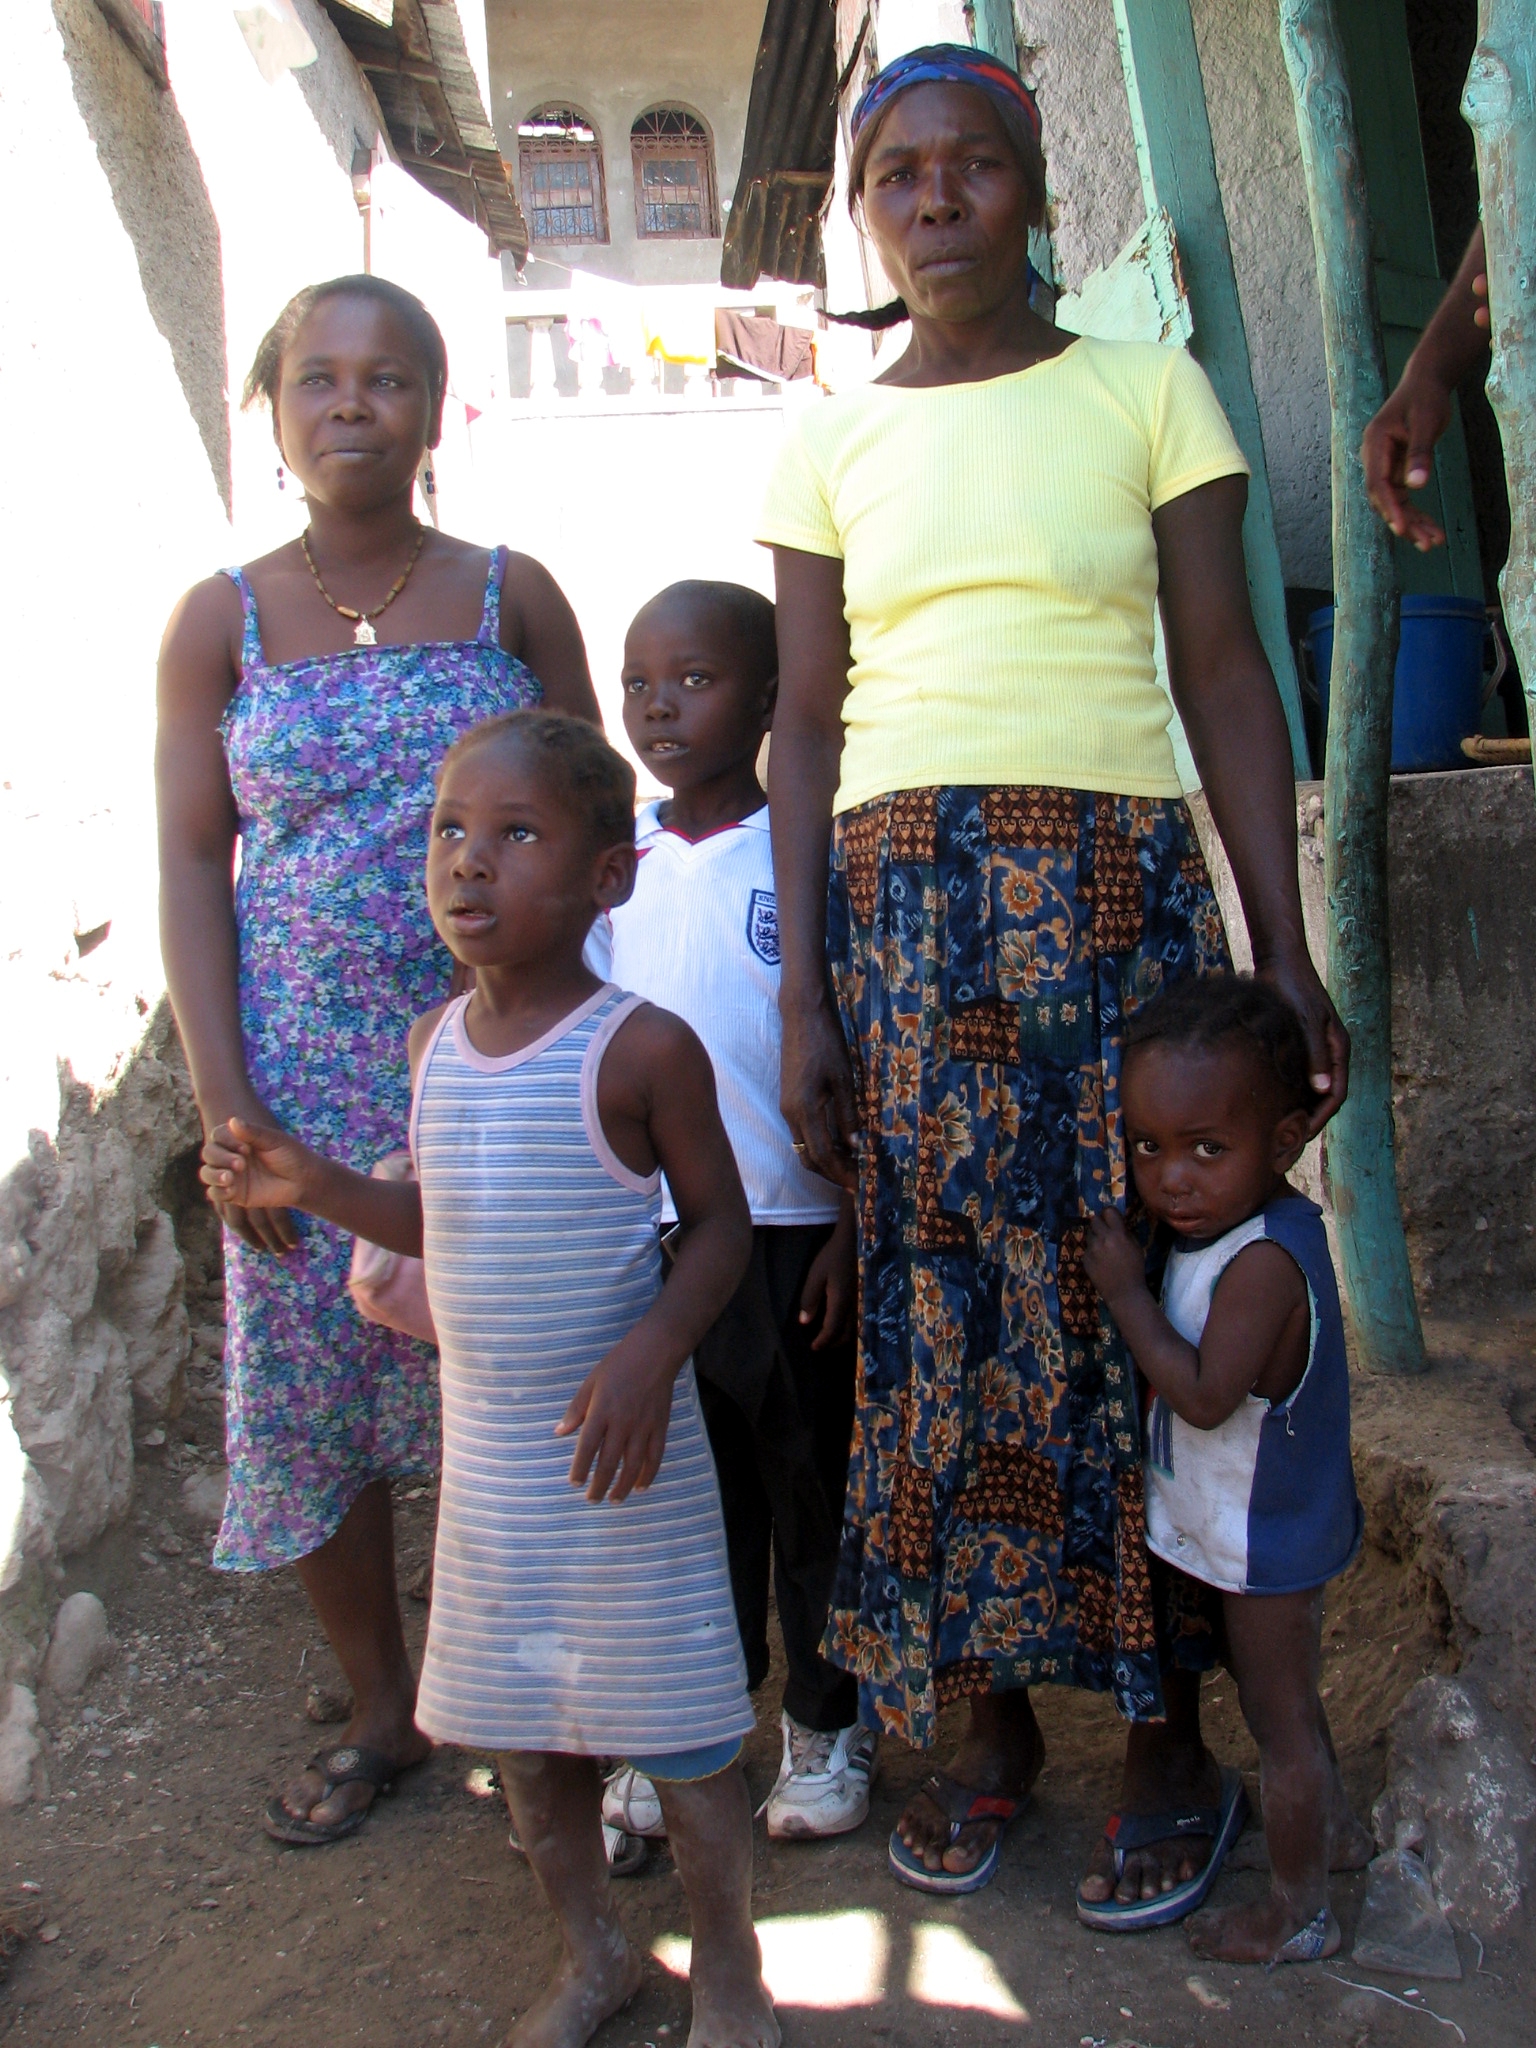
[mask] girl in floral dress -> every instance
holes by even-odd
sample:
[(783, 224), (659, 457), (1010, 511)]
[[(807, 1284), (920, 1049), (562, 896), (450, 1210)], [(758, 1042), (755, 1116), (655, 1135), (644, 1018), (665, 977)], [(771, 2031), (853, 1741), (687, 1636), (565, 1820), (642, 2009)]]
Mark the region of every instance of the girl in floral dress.
[[(459, 735), (488, 716), (535, 702), (597, 720), (580, 630), (560, 590), (539, 564), (501, 548), (483, 550), (420, 526), (412, 507), (418, 463), (438, 439), (447, 368), (441, 333), (417, 299), (381, 279), (351, 276), (303, 291), (261, 343), (245, 396), (271, 405), (279, 458), (303, 493), (306, 533), (270, 555), (196, 585), (176, 608), (162, 649), (158, 773), (162, 853), (162, 938), (168, 981), (205, 1129), (235, 1116), (284, 1126), (361, 1170), (405, 1144), (409, 1094), (404, 1034), (411, 1018), (447, 995), (452, 962), (434, 934), (419, 887), (436, 762)], [(430, 1747), (414, 1725), (415, 1683), (404, 1644), (395, 1582), (389, 1477), (436, 1466), (439, 1428), (434, 1354), (427, 1345), (360, 1319), (346, 1290), (351, 1240), (309, 1217), (225, 1204), (229, 1493), (214, 1563), (241, 1572), (294, 1564), (354, 1692), (354, 1712), (339, 1744), (317, 1758), (266, 1808), (267, 1831), (290, 1843), (328, 1842), (360, 1825), (377, 1793)]]

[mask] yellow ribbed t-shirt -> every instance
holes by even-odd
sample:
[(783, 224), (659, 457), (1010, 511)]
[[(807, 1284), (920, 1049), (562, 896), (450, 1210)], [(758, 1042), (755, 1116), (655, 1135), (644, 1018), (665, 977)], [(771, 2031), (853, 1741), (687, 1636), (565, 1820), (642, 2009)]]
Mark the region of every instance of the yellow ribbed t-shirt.
[(852, 658), (837, 809), (843, 811), (892, 791), (916, 787), (1029, 784), (1158, 797), (1181, 795), (1169, 730), (1170, 702), (1156, 680), (1153, 649), (1158, 566), (1150, 515), (1174, 497), (1248, 467), (1203, 371), (1182, 349), (1080, 337), (1059, 356), (986, 382), (913, 389), (873, 384), (815, 403), (796, 420), (774, 472), (757, 532), (759, 542), (842, 559)]

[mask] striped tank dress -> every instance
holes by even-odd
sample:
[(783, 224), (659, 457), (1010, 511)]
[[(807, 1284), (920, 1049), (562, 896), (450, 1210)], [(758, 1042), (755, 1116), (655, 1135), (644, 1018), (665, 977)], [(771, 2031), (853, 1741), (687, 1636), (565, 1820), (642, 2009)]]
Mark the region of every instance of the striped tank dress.
[(690, 1362), (676, 1378), (665, 1457), (651, 1487), (620, 1502), (591, 1503), (568, 1479), (575, 1441), (553, 1431), (588, 1372), (644, 1315), (660, 1288), (660, 1174), (635, 1175), (610, 1150), (597, 1117), (597, 1077), (604, 1050), (640, 1000), (608, 984), (539, 1040), (500, 1059), (476, 1051), (465, 1027), (466, 996), (449, 1005), (420, 1064), (413, 1106), (412, 1143), (422, 1190), (427, 1288), (441, 1348), (443, 1466), (432, 1605), (416, 1720), (433, 1739), (480, 1748), (611, 1755), (673, 1753), (744, 1734), (754, 1722), (731, 1596), (720, 1501)]

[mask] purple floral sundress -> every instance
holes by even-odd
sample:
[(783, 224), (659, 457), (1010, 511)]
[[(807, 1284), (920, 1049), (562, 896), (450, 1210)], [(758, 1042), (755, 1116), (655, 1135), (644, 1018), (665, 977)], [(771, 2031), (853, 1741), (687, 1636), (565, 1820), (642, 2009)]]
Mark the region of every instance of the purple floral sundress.
[[(541, 700), (539, 680), (499, 645), (503, 550), (491, 554), (481, 626), (474, 642), (362, 647), (276, 666), (265, 662), (254, 596), (242, 569), (227, 570), (243, 601), (242, 675), (221, 730), (239, 819), (240, 864), (235, 893), (242, 1027), (251, 1084), (274, 1117), (320, 1151), (366, 1173), (382, 1155), (406, 1146), (409, 1105), (407, 1034), (414, 1018), (447, 996), (452, 963), (429, 918), (422, 875), (435, 767), (456, 738), (481, 719)], [(430, 1347), (360, 1318), (346, 1290), (352, 1239), (319, 1220), (296, 1215), (299, 1247), (284, 1258), (252, 1250), (226, 1232), (226, 1419), (230, 1488), (213, 1563), (231, 1571), (271, 1568), (310, 1554), (334, 1533), (362, 1488), (376, 1477), (434, 1469), (441, 1453), (436, 1354)]]

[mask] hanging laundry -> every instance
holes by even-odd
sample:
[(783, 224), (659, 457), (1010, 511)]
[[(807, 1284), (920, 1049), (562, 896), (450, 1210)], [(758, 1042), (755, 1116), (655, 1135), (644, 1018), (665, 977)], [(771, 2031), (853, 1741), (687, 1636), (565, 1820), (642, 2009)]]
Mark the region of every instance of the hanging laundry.
[(264, 80), (271, 85), (289, 71), (307, 67), (317, 61), (317, 49), (294, 5), (294, 0), (259, 0), (257, 5), (233, 9), (236, 21)]
[(598, 370), (609, 367), (635, 369), (647, 355), (648, 337), (643, 324), (641, 295), (632, 287), (574, 268), (571, 274), (566, 313), (569, 343), (584, 368)]
[(810, 329), (782, 326), (777, 320), (733, 309), (720, 308), (715, 312), (715, 341), (717, 354), (727, 366), (734, 366), (769, 381), (788, 382), (811, 376), (813, 365), (813, 338)]
[(714, 288), (676, 286), (645, 292), (642, 297), (642, 320), (647, 354), (670, 362), (714, 367), (716, 357)]

